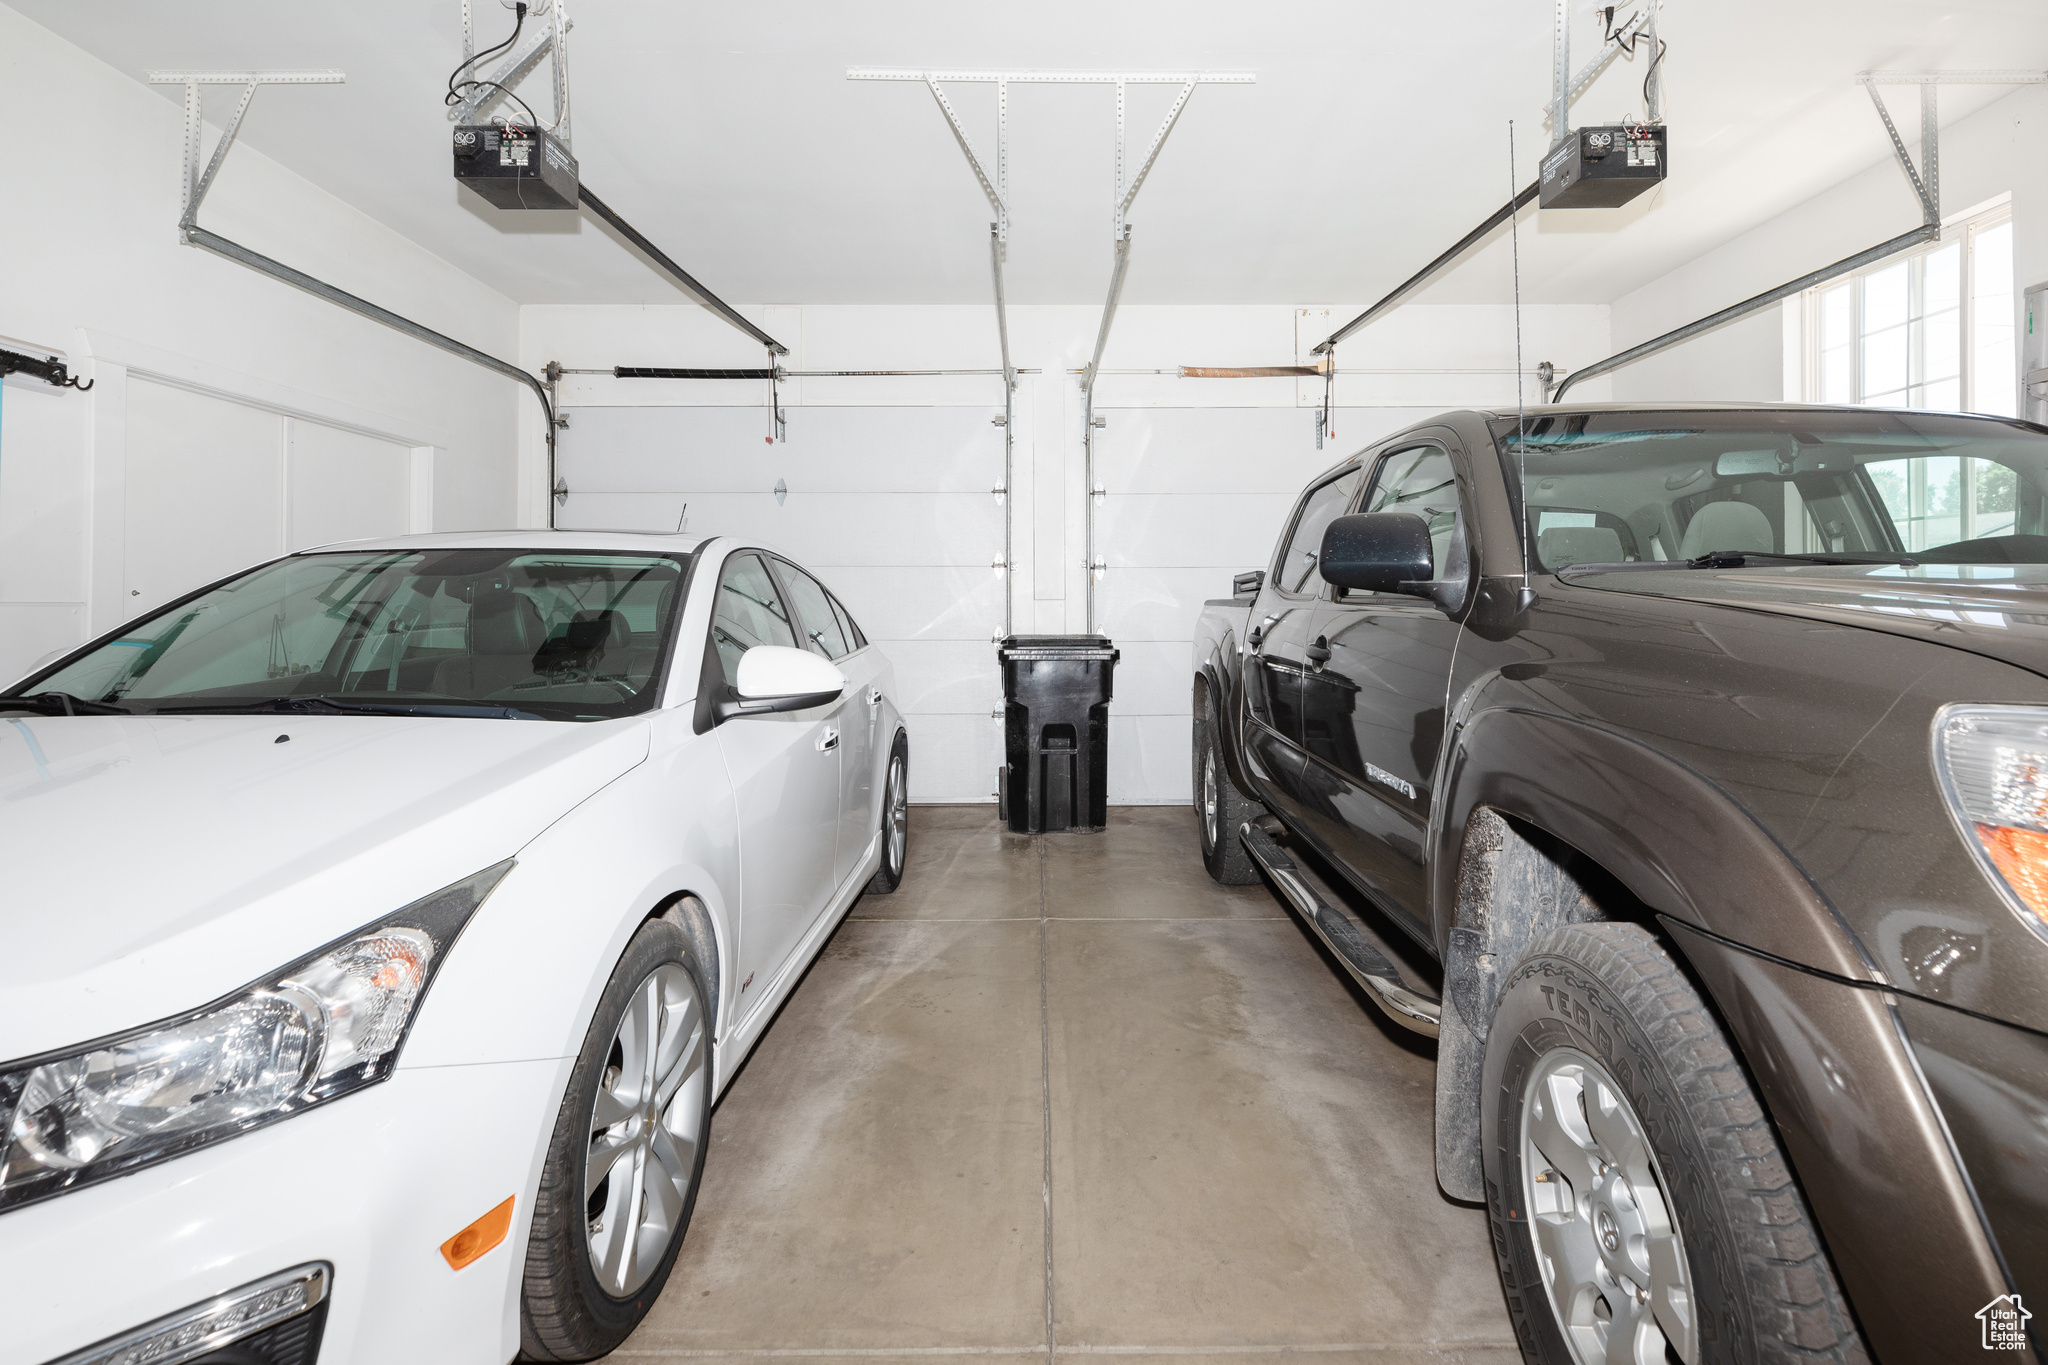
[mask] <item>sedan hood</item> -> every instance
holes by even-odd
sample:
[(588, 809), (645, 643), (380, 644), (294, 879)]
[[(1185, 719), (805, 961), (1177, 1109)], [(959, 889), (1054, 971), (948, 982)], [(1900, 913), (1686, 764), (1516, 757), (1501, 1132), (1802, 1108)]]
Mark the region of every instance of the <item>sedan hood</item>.
[(437, 717), (81, 716), (0, 720), (0, 1061), (65, 1047), (192, 1009), (270, 973), (370, 921), (510, 856), (584, 799), (644, 759), (649, 743), (642, 719), (585, 724)]
[(1915, 566), (1775, 566), (1720, 570), (1662, 569), (1566, 572), (1566, 581), (1576, 586), (1758, 610), (1889, 632), (1967, 650), (2048, 676), (2048, 565), (1925, 565)]

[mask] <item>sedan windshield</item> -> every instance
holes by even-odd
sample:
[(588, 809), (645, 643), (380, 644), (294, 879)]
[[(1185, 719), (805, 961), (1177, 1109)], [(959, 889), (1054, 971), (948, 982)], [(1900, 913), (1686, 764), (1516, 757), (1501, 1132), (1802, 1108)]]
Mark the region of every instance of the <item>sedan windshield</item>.
[(1510, 489), (1526, 487), (1526, 530), (1537, 566), (1550, 573), (1579, 564), (1716, 559), (1715, 567), (1781, 566), (1798, 561), (1948, 564), (2048, 564), (2048, 432), (2019, 421), (1930, 413), (1788, 410), (1607, 412), (1533, 416), (1521, 441), (1512, 418), (1492, 425)]
[(333, 713), (489, 715), (560, 720), (602, 720), (650, 707), (690, 560), (668, 555), (463, 549), (306, 554), (274, 562), (163, 610), (81, 656), (12, 690), (67, 711), (299, 711)]

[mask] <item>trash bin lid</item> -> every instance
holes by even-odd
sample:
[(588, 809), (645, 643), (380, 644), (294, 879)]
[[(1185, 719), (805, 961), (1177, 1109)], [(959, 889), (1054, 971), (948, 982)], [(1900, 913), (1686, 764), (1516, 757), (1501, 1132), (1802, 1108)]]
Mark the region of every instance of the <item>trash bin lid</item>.
[(1019, 660), (1116, 660), (1121, 656), (1109, 638), (1099, 635), (1011, 635), (1003, 638), (998, 645), (999, 659), (1004, 661)]

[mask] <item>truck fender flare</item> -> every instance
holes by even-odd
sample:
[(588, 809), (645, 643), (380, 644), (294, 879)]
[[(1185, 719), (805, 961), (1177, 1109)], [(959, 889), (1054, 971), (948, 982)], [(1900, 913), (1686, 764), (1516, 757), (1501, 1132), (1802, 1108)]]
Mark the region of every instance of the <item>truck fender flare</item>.
[(1227, 635), (1220, 647), (1201, 663), (1197, 670), (1195, 688), (1200, 700), (1196, 705), (1194, 719), (1198, 725), (1213, 715), (1219, 728), (1215, 738), (1227, 775), (1239, 791), (1251, 797), (1258, 790), (1250, 781), (1241, 761), (1242, 705), (1241, 688), (1232, 685), (1230, 674), (1220, 656), (1234, 641)]
[(1653, 912), (1759, 951), (1855, 980), (1873, 980), (1870, 961), (1829, 902), (1779, 844), (1725, 790), (1683, 763), (1602, 726), (1506, 705), (1477, 711), (1460, 727), (1446, 759), (1432, 841), (1433, 926), (1445, 974), (1437, 1085), (1438, 1180), (1452, 1197), (1483, 1200), (1479, 1138), (1480, 1066), (1499, 985), (1529, 943), (1561, 924), (1609, 917), (1572, 869), (1587, 859)]

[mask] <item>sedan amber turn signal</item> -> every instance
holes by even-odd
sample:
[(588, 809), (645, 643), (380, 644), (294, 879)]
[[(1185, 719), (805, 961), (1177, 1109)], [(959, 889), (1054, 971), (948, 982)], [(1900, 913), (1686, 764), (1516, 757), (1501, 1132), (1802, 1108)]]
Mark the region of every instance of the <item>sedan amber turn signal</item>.
[(439, 1251), (452, 1269), (460, 1270), (476, 1260), (501, 1243), (509, 1232), (515, 1198), (508, 1198), (442, 1244)]

